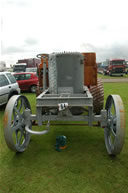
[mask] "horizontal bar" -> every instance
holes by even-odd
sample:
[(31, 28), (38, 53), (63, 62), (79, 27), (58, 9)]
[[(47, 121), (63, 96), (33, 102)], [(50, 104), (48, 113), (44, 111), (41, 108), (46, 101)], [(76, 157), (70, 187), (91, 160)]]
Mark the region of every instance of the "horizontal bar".
[[(88, 121), (88, 116), (83, 115), (77, 116), (79, 115), (75, 116), (61, 116), (61, 117), (57, 115), (49, 115), (45, 116), (47, 115), (42, 115), (41, 117), (43, 122), (45, 120), (56, 121), (54, 120), (61, 121), (59, 120), (66, 121)], [(92, 117), (92, 121), (95, 122), (100, 122), (101, 120), (101, 115), (93, 115)], [(37, 120), (37, 115), (30, 115), (30, 119), (34, 121), (35, 120)]]
[[(84, 124), (80, 123), (50, 123), (50, 126), (88, 126), (88, 124), (82, 123)], [(33, 126), (38, 126), (38, 124), (39, 123), (35, 122), (34, 121)], [(99, 127), (99, 124), (94, 124), (91, 126)], [(45, 123), (43, 123), (43, 125), (48, 125)]]

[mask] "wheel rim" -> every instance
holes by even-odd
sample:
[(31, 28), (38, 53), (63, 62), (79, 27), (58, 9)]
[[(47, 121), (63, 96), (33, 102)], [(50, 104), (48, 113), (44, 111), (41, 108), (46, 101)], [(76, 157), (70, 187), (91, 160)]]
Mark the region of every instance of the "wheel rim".
[[(23, 152), (26, 148), (29, 143), (30, 139), (30, 135), (25, 129), (25, 118), (24, 113), (26, 108), (29, 108), (30, 110), (30, 105), (26, 97), (16, 95), (18, 96), (13, 96), (9, 101), (6, 107), (4, 118), (4, 132), (5, 140), (9, 148), (13, 151)], [(30, 124), (30, 129), (31, 127), (31, 122)]]
[(36, 92), (36, 86), (32, 86), (31, 88), (31, 92), (34, 93)]
[(121, 99), (120, 96), (116, 95), (110, 95), (107, 100), (106, 104), (107, 116), (107, 126), (104, 131), (105, 137), (105, 142), (107, 150), (110, 155), (115, 155), (120, 153), (123, 147), (125, 134), (125, 122), (124, 107)]

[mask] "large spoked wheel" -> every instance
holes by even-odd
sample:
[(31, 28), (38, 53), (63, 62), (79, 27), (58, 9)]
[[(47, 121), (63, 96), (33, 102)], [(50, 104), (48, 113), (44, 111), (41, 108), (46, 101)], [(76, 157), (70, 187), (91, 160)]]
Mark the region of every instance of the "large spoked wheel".
[[(30, 105), (26, 97), (24, 96), (16, 95), (12, 97), (11, 98), (6, 107), (4, 117), (4, 132), (5, 140), (9, 148), (13, 151), (18, 152), (22, 152), (25, 150), (29, 143), (30, 139), (30, 133), (26, 132), (25, 127), (25, 117), (24, 115), (25, 109), (30, 109), (31, 111)], [(30, 120), (29, 128), (31, 129), (32, 124)]]
[(108, 96), (106, 104), (107, 116), (107, 126), (104, 130), (105, 140), (106, 147), (109, 154), (111, 155), (115, 155), (120, 153), (123, 147), (125, 135), (125, 116), (123, 103), (119, 95), (109, 95), (109, 98)]

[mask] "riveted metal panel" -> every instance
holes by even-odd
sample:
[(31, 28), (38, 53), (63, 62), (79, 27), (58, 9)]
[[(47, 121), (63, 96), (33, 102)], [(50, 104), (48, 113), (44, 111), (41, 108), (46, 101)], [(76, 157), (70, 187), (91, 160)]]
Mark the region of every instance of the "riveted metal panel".
[(65, 93), (67, 88), (67, 92), (80, 93), (84, 92), (83, 91), (84, 77), (84, 73), (83, 58), (82, 54), (78, 53), (60, 53), (56, 54), (51, 54), (49, 57), (49, 77), (50, 93), (59, 93), (63, 92), (63, 88), (64, 88)]

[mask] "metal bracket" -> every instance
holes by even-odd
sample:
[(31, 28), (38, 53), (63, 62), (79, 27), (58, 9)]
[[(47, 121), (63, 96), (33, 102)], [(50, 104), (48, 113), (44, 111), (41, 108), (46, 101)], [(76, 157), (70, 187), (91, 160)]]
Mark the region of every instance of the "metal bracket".
[(101, 110), (101, 120), (100, 125), (103, 129), (104, 128), (107, 126), (107, 110)]
[(30, 109), (25, 109), (24, 115), (25, 119), (25, 126), (26, 124), (25, 129), (28, 133), (38, 135), (42, 135), (48, 133), (50, 130), (50, 121), (48, 121), (47, 126), (46, 124), (47, 130), (39, 131), (34, 131), (30, 129), (29, 128), (29, 127), (31, 123), (31, 113)]
[(46, 128), (47, 126), (47, 130), (39, 131), (34, 131), (30, 129), (29, 129), (28, 125), (25, 126), (25, 130), (31, 134), (40, 135), (47, 134), (50, 130), (50, 122), (48, 121)]

